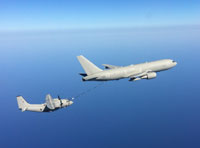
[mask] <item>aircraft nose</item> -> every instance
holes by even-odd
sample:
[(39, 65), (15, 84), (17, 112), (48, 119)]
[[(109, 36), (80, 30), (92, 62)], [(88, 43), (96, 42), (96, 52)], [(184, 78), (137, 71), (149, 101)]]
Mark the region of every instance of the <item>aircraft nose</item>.
[(73, 103), (73, 101), (69, 101), (69, 105), (72, 105)]
[(173, 60), (172, 62), (175, 67), (177, 64), (177, 62)]

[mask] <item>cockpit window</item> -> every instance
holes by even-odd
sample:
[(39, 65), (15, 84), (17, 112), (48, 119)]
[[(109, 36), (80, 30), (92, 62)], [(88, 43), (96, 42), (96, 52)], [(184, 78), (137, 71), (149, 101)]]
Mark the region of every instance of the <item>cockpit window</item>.
[(174, 63), (177, 62), (173, 60), (172, 62)]

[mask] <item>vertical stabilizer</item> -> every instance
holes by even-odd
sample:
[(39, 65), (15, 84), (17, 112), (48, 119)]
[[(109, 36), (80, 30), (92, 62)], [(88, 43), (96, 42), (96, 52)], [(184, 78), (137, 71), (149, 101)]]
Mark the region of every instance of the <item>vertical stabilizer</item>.
[(87, 75), (89, 75), (97, 73), (103, 71), (95, 65), (83, 56), (81, 55), (79, 56), (77, 56), (77, 58), (85, 71)]
[(47, 96), (46, 94), (46, 103), (48, 108), (52, 110), (56, 108), (55, 107), (53, 99), (49, 93)]
[(18, 108), (22, 110), (22, 112), (26, 110), (29, 105), (29, 103), (27, 103), (25, 99), (21, 96), (17, 96), (17, 98)]

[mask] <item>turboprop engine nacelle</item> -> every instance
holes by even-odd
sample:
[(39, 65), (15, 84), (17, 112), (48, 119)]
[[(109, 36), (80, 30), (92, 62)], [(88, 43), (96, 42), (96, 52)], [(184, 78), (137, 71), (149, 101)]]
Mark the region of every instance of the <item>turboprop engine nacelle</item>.
[(145, 75), (140, 78), (144, 79), (152, 79), (156, 77), (158, 75), (154, 72), (150, 72)]

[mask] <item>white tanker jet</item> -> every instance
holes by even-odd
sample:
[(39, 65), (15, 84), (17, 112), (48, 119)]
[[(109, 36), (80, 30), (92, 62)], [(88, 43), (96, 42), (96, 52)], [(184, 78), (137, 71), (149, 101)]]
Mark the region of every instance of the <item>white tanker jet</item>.
[(17, 100), (18, 106), (19, 109), (23, 111), (22, 112), (26, 111), (41, 112), (51, 112), (56, 110), (62, 108), (69, 106), (73, 104), (73, 101), (72, 101), (68, 99), (60, 99), (59, 95), (58, 98), (53, 99), (50, 95), (49, 93), (47, 96), (46, 94), (46, 102), (42, 104), (31, 104), (27, 103), (23, 97), (21, 96), (17, 96)]
[(175, 60), (167, 59), (159, 60), (155, 61), (132, 65), (126, 66), (117, 66), (105, 64), (103, 64), (107, 70), (103, 70), (99, 68), (83, 56), (81, 55), (79, 56), (77, 56), (77, 57), (85, 72), (86, 73), (81, 73), (79, 74), (83, 76), (82, 80), (85, 81), (102, 81), (117, 80), (125, 78), (130, 78), (129, 81), (134, 81), (144, 79), (151, 79), (156, 77), (157, 76), (156, 72), (167, 70), (177, 65), (177, 62), (173, 61)]

